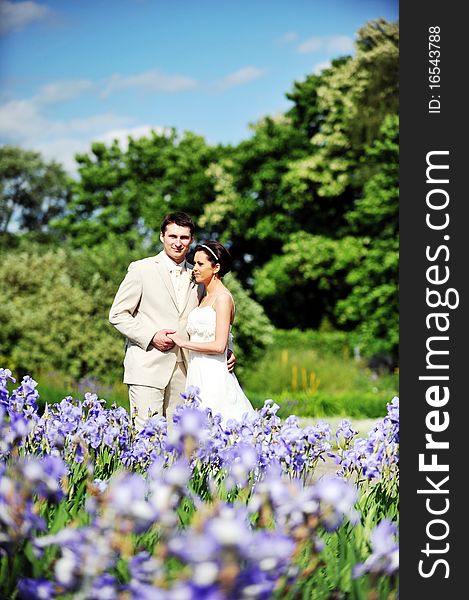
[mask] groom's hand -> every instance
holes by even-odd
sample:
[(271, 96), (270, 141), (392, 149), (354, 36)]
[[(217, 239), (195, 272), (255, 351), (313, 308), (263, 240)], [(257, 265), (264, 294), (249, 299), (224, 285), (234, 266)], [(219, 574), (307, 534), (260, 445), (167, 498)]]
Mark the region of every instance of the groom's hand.
[(227, 353), (227, 367), (229, 372), (233, 372), (234, 370), (235, 365), (236, 361), (236, 358), (232, 350), (228, 348)]
[(151, 343), (154, 347), (163, 352), (168, 350), (174, 346), (173, 340), (168, 337), (168, 333), (171, 334), (175, 333), (175, 330), (171, 329), (162, 329), (157, 332), (152, 339)]

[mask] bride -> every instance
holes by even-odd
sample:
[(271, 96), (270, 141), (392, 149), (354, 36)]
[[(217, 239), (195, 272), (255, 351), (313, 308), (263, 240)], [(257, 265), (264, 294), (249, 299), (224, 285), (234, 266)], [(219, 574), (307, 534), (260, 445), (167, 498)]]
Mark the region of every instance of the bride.
[(226, 363), (228, 345), (231, 338), (231, 327), (234, 319), (235, 309), (232, 295), (222, 282), (222, 278), (231, 268), (231, 255), (223, 245), (216, 241), (208, 241), (195, 247), (193, 275), (196, 282), (205, 284), (207, 294), (203, 298), (198, 306), (189, 313), (187, 324), (187, 331), (191, 340), (184, 340), (176, 334), (168, 334), (175, 344), (190, 351), (187, 371), (186, 386), (195, 386), (199, 388), (203, 406), (210, 407), (213, 414), (221, 413), (224, 422), (231, 418), (241, 420), (244, 413), (254, 412), (254, 408), (242, 390), (234, 373), (228, 371)]

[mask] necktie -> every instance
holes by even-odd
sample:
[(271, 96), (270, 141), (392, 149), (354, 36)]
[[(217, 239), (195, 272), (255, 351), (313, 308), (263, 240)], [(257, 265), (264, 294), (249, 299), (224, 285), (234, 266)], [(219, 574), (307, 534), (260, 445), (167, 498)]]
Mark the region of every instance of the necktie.
[(174, 287), (179, 308), (181, 308), (182, 300), (182, 290), (181, 279), (182, 265), (177, 265), (171, 268), (171, 273)]

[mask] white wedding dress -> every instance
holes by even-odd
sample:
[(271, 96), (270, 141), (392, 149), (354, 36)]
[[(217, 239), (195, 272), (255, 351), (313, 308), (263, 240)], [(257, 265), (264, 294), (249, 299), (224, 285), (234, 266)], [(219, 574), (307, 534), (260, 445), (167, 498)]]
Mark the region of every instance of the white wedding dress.
[[(190, 351), (187, 373), (186, 387), (191, 385), (199, 388), (203, 407), (210, 407), (214, 415), (220, 412), (224, 422), (232, 418), (240, 421), (244, 413), (254, 412), (254, 408), (244, 393), (234, 373), (230, 373), (227, 368), (227, 351), (223, 354), (212, 354)], [(188, 314), (187, 329), (191, 341), (198, 342), (207, 342), (215, 340), (216, 312), (210, 304), (202, 307), (197, 307)]]

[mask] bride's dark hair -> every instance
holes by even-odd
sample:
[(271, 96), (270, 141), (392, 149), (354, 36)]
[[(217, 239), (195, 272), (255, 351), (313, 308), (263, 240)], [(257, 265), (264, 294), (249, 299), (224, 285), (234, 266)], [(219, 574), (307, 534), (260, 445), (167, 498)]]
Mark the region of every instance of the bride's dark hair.
[(203, 251), (211, 262), (212, 266), (214, 266), (218, 263), (220, 265), (219, 276), (222, 277), (231, 270), (232, 260), (231, 254), (229, 252), (222, 244), (215, 240), (211, 240), (197, 245), (194, 250), (194, 253), (198, 251)]

